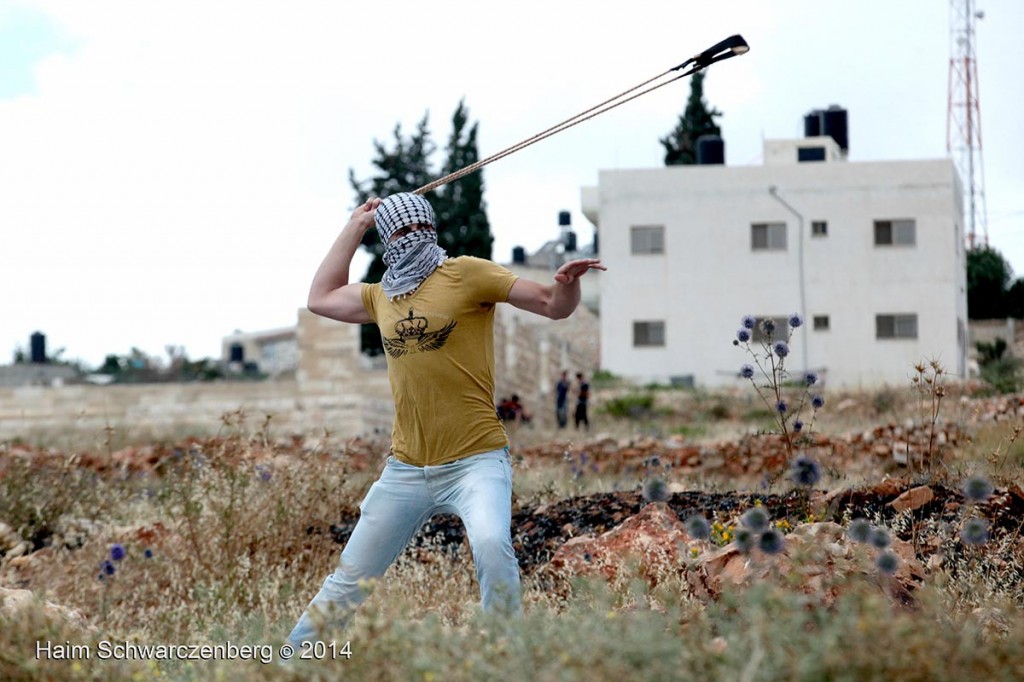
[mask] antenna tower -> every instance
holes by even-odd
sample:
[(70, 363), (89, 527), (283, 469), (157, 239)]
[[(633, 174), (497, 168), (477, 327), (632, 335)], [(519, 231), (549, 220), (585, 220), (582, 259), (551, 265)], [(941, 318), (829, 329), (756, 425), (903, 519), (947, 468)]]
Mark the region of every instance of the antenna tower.
[(978, 93), (977, 63), (975, 50), (976, 20), (984, 18), (984, 12), (976, 11), (974, 0), (950, 0), (950, 53), (948, 83), (947, 150), (953, 159), (963, 186), (964, 216), (966, 220), (968, 247), (972, 249), (988, 247), (987, 212), (985, 200), (980, 105)]

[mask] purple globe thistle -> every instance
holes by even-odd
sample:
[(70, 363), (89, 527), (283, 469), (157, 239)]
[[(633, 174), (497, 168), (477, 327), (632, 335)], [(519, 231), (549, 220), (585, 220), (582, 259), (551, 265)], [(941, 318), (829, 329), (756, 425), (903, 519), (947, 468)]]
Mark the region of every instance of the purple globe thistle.
[(973, 502), (984, 502), (993, 494), (993, 486), (984, 476), (977, 474), (967, 479), (962, 488), (964, 494), (967, 499)]
[(794, 432), (797, 433), (803, 432), (802, 431), (804, 424), (801, 420), (798, 419), (793, 422), (792, 427)]
[(776, 404), (776, 410), (781, 414), (785, 413), (788, 409), (788, 406), (785, 400), (779, 400)]
[(753, 366), (749, 364), (744, 364), (740, 369), (740, 376), (746, 379), (750, 379), (753, 378), (755, 372)]
[(869, 538), (869, 543), (873, 546), (879, 549), (887, 549), (891, 544), (891, 537), (886, 529), (880, 527), (876, 527), (871, 530)]
[(794, 329), (802, 326), (804, 321), (802, 316), (797, 313), (792, 313), (788, 319), (789, 326)]
[(780, 358), (784, 358), (788, 356), (789, 352), (789, 348), (787, 343), (783, 341), (779, 341), (774, 344), (773, 349), (776, 355)]
[(811, 386), (817, 383), (818, 379), (818, 375), (814, 372), (806, 372), (804, 376), (804, 381), (807, 386)]
[(741, 323), (744, 328), (749, 330), (754, 328), (756, 324), (756, 318), (750, 315), (746, 315), (742, 317)]
[(147, 559), (152, 559), (154, 555), (153, 550), (149, 548), (146, 548), (143, 553), (144, 557)]
[(744, 328), (737, 331), (736, 335), (739, 342), (745, 343), (750, 341), (751, 337), (750, 331)]
[(710, 538), (710, 525), (703, 515), (696, 514), (689, 517), (685, 523), (685, 527), (688, 534), (695, 539), (704, 540)]
[(792, 481), (798, 485), (805, 487), (809, 487), (813, 486), (819, 482), (821, 478), (821, 467), (815, 460), (805, 455), (801, 455), (794, 460), (790, 472), (790, 477)]
[(744, 554), (749, 554), (753, 549), (757, 541), (757, 538), (752, 530), (741, 526), (735, 530), (734, 543), (737, 549)]
[(899, 560), (895, 553), (890, 550), (885, 550), (879, 554), (876, 560), (876, 566), (880, 573), (889, 576), (893, 575), (899, 567)]
[(643, 487), (643, 497), (649, 502), (655, 503), (667, 500), (670, 496), (668, 485), (663, 479), (656, 477), (648, 480)]
[(103, 575), (109, 576), (113, 576), (116, 572), (116, 568), (114, 564), (109, 560), (105, 560), (101, 565), (101, 570)]
[(112, 560), (118, 562), (124, 559), (126, 555), (125, 547), (121, 544), (118, 543), (113, 545), (110, 550), (110, 556)]
[(866, 543), (870, 540), (873, 528), (871, 524), (866, 519), (858, 518), (852, 521), (847, 533), (850, 538), (856, 542), (862, 543)]
[(753, 507), (745, 512), (740, 519), (740, 523), (745, 527), (755, 531), (763, 531), (767, 529), (769, 524), (770, 519), (768, 513), (761, 507)]
[(784, 548), (785, 542), (781, 532), (774, 528), (767, 530), (760, 534), (758, 541), (758, 545), (762, 552), (766, 554), (772, 555), (781, 553)]
[(825, 402), (823, 397), (819, 395), (814, 395), (811, 402), (813, 409), (820, 409), (824, 406)]
[(770, 336), (775, 332), (776, 328), (775, 322), (770, 318), (765, 318), (760, 323), (760, 327), (763, 333)]
[(961, 532), (961, 538), (964, 543), (969, 545), (978, 546), (986, 543), (989, 539), (989, 531), (988, 524), (984, 519), (973, 517), (965, 522)]

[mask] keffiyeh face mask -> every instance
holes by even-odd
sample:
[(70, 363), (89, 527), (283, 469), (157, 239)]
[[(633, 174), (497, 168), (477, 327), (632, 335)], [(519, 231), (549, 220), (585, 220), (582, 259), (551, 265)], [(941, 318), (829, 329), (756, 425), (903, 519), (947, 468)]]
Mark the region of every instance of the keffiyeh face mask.
[(391, 242), (391, 237), (398, 231), (410, 225), (435, 225), (434, 212), (429, 203), (420, 196), (408, 193), (398, 193), (385, 198), (375, 212), (375, 226), (385, 248), (383, 259), (388, 268), (381, 280), (384, 293), (392, 300), (413, 293), (419, 286), (447, 257), (446, 251), (437, 245), (436, 230), (419, 230), (408, 233)]

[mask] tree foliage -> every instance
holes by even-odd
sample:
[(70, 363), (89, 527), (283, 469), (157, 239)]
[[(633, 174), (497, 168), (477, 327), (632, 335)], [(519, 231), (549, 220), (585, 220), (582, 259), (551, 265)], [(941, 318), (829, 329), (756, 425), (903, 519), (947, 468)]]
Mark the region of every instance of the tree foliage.
[(705, 73), (697, 72), (690, 81), (690, 92), (684, 112), (681, 114), (674, 130), (659, 140), (665, 149), (664, 161), (666, 166), (675, 165), (692, 165), (697, 163), (697, 140), (704, 135), (721, 135), (721, 130), (714, 120), (723, 114), (715, 108), (709, 108), (703, 97), (703, 84)]
[[(399, 192), (410, 192), (438, 178), (476, 162), (479, 158), (477, 141), (478, 123), (469, 124), (469, 109), (460, 101), (452, 117), (452, 132), (445, 149), (445, 160), (437, 174), (433, 169), (432, 158), (437, 148), (431, 137), (429, 129), (429, 114), (425, 113), (410, 136), (403, 135), (400, 123), (394, 127), (391, 149), (374, 139), (375, 157), (371, 161), (376, 171), (368, 180), (357, 180), (353, 169), (349, 170), (349, 180), (360, 204), (372, 196), (383, 197)], [(434, 208), (439, 245), (446, 250), (449, 256), (470, 255), (491, 259), (493, 239), (483, 197), (484, 187), (482, 174), (477, 171), (424, 195)], [(383, 261), (384, 247), (374, 230), (368, 230), (361, 243), (373, 256), (362, 281), (379, 282), (387, 268)], [(362, 351), (375, 356), (383, 352), (379, 331), (375, 325), (362, 325), (361, 338)]]
[(1009, 264), (997, 250), (987, 247), (967, 252), (967, 281), (968, 315), (970, 319), (991, 319), (1007, 317), (1009, 313), (1009, 302), (1008, 291), (1012, 278), (1012, 270)]

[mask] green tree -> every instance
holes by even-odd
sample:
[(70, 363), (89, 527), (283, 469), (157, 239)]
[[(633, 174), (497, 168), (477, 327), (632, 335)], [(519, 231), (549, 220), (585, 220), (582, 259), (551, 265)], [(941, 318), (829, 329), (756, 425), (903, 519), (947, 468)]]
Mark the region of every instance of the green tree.
[[(437, 215), (439, 244), (450, 256), (469, 255), (490, 260), (492, 253), (493, 239), (483, 197), (484, 189), (483, 174), (477, 170), (441, 188), (434, 205)], [(477, 162), (479, 158), (477, 140), (478, 122), (468, 127), (469, 113), (464, 101), (460, 101), (452, 117), (452, 132), (446, 148), (447, 157), (442, 170), (442, 177)]]
[(721, 129), (715, 122), (715, 118), (722, 116), (721, 112), (713, 108), (709, 109), (703, 95), (704, 72), (698, 72), (692, 76), (690, 94), (684, 112), (680, 116), (675, 129), (665, 137), (659, 140), (665, 149), (665, 165), (691, 165), (697, 163), (697, 140), (704, 135), (721, 135)]
[(968, 315), (969, 319), (994, 319), (1008, 316), (1009, 312), (1006, 293), (1012, 278), (1012, 270), (1009, 264), (997, 250), (987, 247), (967, 252), (967, 283)]

